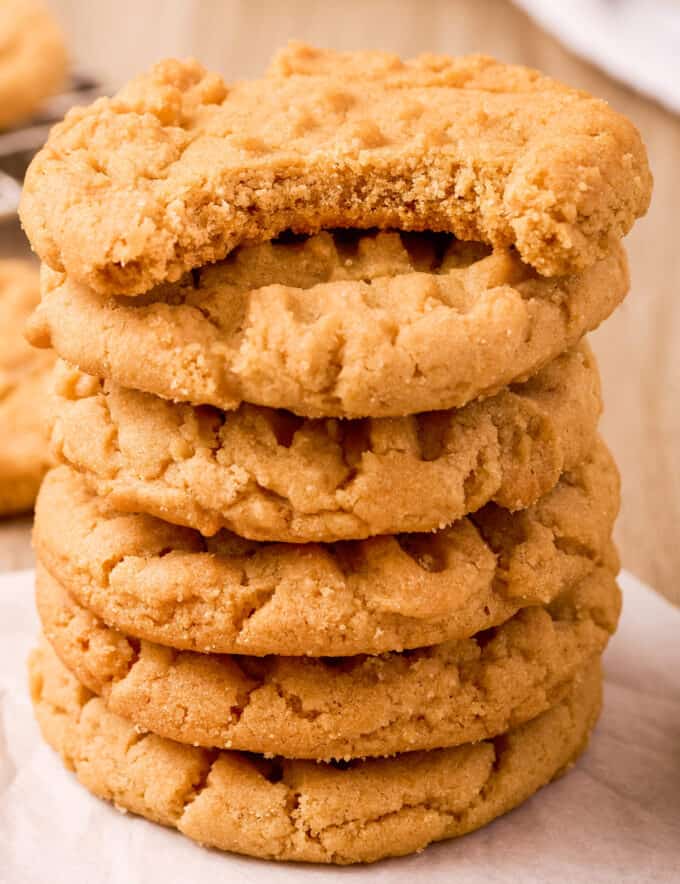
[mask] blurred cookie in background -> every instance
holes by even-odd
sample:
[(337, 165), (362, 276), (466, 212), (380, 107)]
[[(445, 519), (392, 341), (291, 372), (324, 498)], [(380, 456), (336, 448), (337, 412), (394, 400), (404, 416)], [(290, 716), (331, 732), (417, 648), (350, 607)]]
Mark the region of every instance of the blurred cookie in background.
[(92, 102), (99, 94), (100, 86), (92, 76), (72, 70), (65, 36), (42, 0), (0, 0), (0, 222), (4, 225), (0, 247), (0, 257), (20, 255), (29, 252), (24, 238), (20, 231), (16, 216), (24, 173), (36, 151), (42, 147), (52, 126), (61, 119), (73, 105)]
[[(37, 0), (0, 0), (0, 202), (0, 218), (3, 222), (0, 256), (22, 255), (28, 250), (16, 220), (16, 208), (25, 164), (44, 138), (43, 114), (48, 113), (50, 100), (67, 85), (68, 59), (64, 36), (45, 4)], [(47, 417), (47, 392), (53, 356), (34, 351), (24, 338), (24, 324), (39, 300), (39, 277), (35, 264), (13, 259), (0, 259), (0, 517), (28, 511), (32, 508), (41, 480), (49, 464), (47, 436), (44, 427)]]
[(0, 265), (0, 516), (22, 512), (32, 508), (41, 480), (49, 465), (49, 457), (46, 427), (49, 413), (47, 394), (53, 361), (53, 353), (34, 350), (26, 341), (23, 335), (25, 321), (39, 300), (39, 276), (36, 268), (28, 262), (15, 260), (1, 260)]
[(59, 90), (66, 80), (67, 66), (67, 53), (63, 34), (44, 4), (38, 0), (3, 0), (0, 4), (0, 129), (6, 129), (23, 121), (35, 113), (45, 99)]

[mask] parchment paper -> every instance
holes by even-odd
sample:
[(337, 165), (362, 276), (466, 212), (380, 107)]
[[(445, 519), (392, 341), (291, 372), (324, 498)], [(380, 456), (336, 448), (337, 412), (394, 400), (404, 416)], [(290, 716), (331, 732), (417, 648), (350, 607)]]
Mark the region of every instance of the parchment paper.
[(299, 865), (280, 865), (204, 850), (180, 835), (129, 815), (125, 816), (88, 794), (40, 739), (27, 696), (25, 661), (38, 630), (30, 571), (0, 577), (0, 883), (5, 884), (194, 884), (299, 884), (371, 882), (410, 884), (417, 882), (521, 882), (525, 884), (552, 882), (680, 882), (680, 612), (629, 575), (622, 575), (625, 603), (621, 627), (606, 656), (605, 710), (587, 753), (567, 776), (543, 790), (528, 803), (480, 831), (457, 841), (431, 846), (423, 854), (369, 866), (338, 869)]

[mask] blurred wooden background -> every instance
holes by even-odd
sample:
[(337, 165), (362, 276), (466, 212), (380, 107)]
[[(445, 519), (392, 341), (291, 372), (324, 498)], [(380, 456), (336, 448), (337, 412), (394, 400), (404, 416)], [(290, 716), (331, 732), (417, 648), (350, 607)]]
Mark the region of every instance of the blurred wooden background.
[[(605, 98), (635, 121), (647, 143), (657, 183), (651, 212), (627, 238), (634, 286), (629, 299), (613, 318), (593, 336), (603, 375), (606, 405), (602, 429), (620, 464), (624, 485), (624, 503), (617, 529), (624, 565), (678, 603), (680, 590), (674, 574), (680, 569), (680, 476), (678, 465), (680, 442), (680, 346), (680, 303), (675, 290), (680, 280), (680, 253), (676, 213), (680, 198), (680, 120), (567, 52), (506, 0), (287, 0), (123, 0), (51, 0), (69, 36), (74, 59), (80, 68), (93, 72), (115, 87), (161, 56), (194, 55), (229, 78), (256, 76), (276, 48), (292, 37), (335, 48), (385, 48), (407, 56), (428, 51), (454, 54), (481, 51), (508, 61), (528, 64)], [(30, 565), (27, 521), (0, 527), (0, 569)]]

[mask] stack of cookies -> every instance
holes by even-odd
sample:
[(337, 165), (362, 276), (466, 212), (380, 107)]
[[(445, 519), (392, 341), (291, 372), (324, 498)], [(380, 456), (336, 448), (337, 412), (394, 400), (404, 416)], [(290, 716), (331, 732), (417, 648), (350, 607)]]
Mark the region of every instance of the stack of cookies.
[(627, 294), (628, 276), (620, 238), (648, 205), (651, 183), (644, 150), (635, 128), (601, 102), (530, 71), (480, 57), (399, 59), (380, 53), (334, 53), (293, 45), (278, 55), (264, 79), (230, 87), (194, 62), (165, 61), (109, 99), (70, 113), (28, 172), (22, 221), (44, 263), (42, 299), (28, 330), (33, 343), (58, 352), (53, 444), (61, 463), (44, 481), (36, 514), (37, 600), (46, 638), (31, 659), (31, 691), (42, 733), (89, 790), (122, 808), (175, 828), (205, 845), (270, 858), (347, 864), (407, 853), (478, 828), (523, 801), (569, 766), (585, 746), (601, 705), (600, 655), (616, 626), (620, 603), (611, 533), (618, 505), (618, 472), (596, 430), (601, 407), (597, 366), (582, 336), (605, 319)]

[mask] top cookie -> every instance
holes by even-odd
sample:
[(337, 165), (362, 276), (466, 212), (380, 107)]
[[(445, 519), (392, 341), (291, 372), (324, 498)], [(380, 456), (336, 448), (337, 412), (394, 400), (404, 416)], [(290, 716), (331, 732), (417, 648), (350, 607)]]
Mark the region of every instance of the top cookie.
[(63, 36), (50, 14), (39, 0), (4, 0), (0, 5), (0, 130), (13, 125), (31, 114), (38, 108), (42, 101), (59, 88), (65, 78), (67, 59)]
[(270, 240), (286, 229), (309, 233), (332, 227), (447, 231), (461, 239), (517, 248), (523, 260), (547, 276), (583, 269), (604, 256), (648, 206), (652, 184), (644, 147), (635, 126), (600, 101), (532, 71), (478, 56), (451, 58), (426, 55), (405, 62), (384, 53), (334, 53), (294, 44), (278, 56), (264, 78), (229, 87), (194, 61), (163, 61), (110, 98), (70, 112), (33, 162), (26, 179), (21, 214), (31, 242), (43, 261), (101, 293), (139, 294), (164, 281), (177, 281), (187, 270), (221, 259), (240, 243)]

